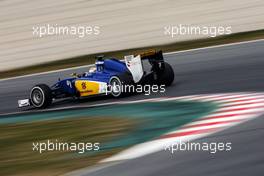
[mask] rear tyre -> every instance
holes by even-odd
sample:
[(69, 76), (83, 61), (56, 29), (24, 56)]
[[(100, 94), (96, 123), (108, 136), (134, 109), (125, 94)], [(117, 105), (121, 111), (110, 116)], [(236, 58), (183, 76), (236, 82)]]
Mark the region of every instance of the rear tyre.
[(33, 106), (37, 108), (45, 108), (49, 106), (52, 102), (52, 92), (48, 85), (42, 84), (41, 84), (34, 86), (31, 90), (30, 95), (30, 99)]
[(131, 76), (127, 74), (121, 74), (123, 75), (113, 76), (111, 77), (109, 81), (109, 83), (111, 90), (111, 95), (114, 97), (121, 97), (126, 95), (130, 92), (126, 92), (125, 87), (127, 85), (131, 85), (133, 84), (133, 80)]
[(172, 67), (166, 62), (164, 62), (164, 69), (160, 72), (158, 74), (158, 83), (161, 85), (170, 86), (174, 80), (174, 72)]

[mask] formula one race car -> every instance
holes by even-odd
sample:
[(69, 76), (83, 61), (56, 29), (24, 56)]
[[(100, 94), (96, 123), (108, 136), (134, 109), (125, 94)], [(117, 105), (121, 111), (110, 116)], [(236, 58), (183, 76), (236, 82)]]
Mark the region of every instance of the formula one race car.
[(94, 67), (90, 68), (90, 70), (80, 75), (75, 73), (70, 78), (62, 80), (59, 79), (57, 83), (50, 87), (44, 84), (35, 85), (31, 90), (28, 99), (18, 100), (18, 107), (32, 106), (31, 105), (37, 108), (45, 108), (51, 104), (53, 100), (69, 97), (73, 97), (77, 98), (95, 95), (110, 94), (115, 97), (121, 97), (124, 93), (120, 87), (127, 85), (144, 85), (148, 84), (152, 85), (154, 84), (167, 86), (171, 85), (174, 79), (174, 73), (172, 67), (168, 63), (164, 62), (162, 51), (151, 51), (140, 54), (136, 56), (133, 55), (125, 56), (125, 62), (112, 58), (106, 60), (102, 57), (98, 57)]

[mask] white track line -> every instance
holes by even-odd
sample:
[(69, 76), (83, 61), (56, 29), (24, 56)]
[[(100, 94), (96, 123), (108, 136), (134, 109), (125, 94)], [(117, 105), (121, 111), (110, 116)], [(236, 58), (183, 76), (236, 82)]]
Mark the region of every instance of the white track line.
[[(205, 101), (209, 102), (222, 103), (217, 110), (213, 112), (208, 115), (187, 124), (175, 130), (162, 135), (159, 139), (151, 141), (136, 145), (118, 154), (104, 160), (101, 162), (106, 162), (122, 160), (130, 159), (139, 157), (155, 152), (159, 151), (165, 148), (169, 145), (174, 143), (180, 140), (184, 142), (202, 137), (223, 130), (232, 126), (237, 125), (251, 119), (258, 117), (264, 113), (263, 103), (264, 99), (263, 93), (256, 93), (233, 93), (219, 94), (207, 95), (209, 94), (201, 95), (194, 95), (190, 96), (165, 98), (158, 101), (171, 101), (175, 100), (186, 101)], [(246, 103), (248, 104), (240, 105), (242, 103)]]

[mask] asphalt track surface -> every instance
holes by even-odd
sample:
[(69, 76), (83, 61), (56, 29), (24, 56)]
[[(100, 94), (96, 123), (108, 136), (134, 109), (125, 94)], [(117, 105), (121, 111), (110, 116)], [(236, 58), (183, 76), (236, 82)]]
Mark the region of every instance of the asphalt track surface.
[[(91, 171), (87, 171), (85, 175), (98, 176), (106, 175), (109, 176), (127, 176), (142, 175), (146, 176), (173, 175), (264, 175), (264, 141), (263, 143), (264, 130), (263, 126), (264, 122), (263, 118), (256, 119), (205, 138), (200, 141), (213, 142), (232, 142), (232, 148), (231, 152), (222, 152), (214, 154), (210, 154), (205, 152), (179, 152), (172, 154), (162, 151), (136, 159), (127, 161), (111, 166)], [(216, 93), (257, 91), (261, 92), (264, 91), (264, 41), (258, 41), (258, 42), (206, 49), (166, 55), (164, 59), (173, 66), (175, 73), (175, 80), (172, 86), (167, 89), (165, 94), (160, 95), (158, 94), (149, 96), (141, 95), (137, 95), (121, 99), (122, 100), (133, 100), (164, 96), (178, 96), (209, 93)], [(17, 99), (25, 98), (30, 88), (37, 83), (45, 83), (50, 84), (55, 81), (59, 77), (63, 78), (73, 71), (65, 71), (60, 73), (52, 73), (44, 75), (35, 76), (3, 81), (0, 82), (0, 98), (1, 105), (0, 110), (0, 114), (17, 112), (22, 111), (17, 109)], [(89, 98), (79, 102), (68, 100), (56, 103), (53, 107), (62, 107), (91, 104), (115, 101), (115, 99), (108, 97), (102, 98)], [(85, 71), (84, 67), (77, 72)]]

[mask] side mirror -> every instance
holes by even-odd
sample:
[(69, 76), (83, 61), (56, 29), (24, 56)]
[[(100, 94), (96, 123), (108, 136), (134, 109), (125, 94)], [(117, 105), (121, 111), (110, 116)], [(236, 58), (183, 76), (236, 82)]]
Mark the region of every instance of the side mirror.
[(74, 73), (69, 74), (73, 77), (78, 77), (78, 75), (75, 71)]

